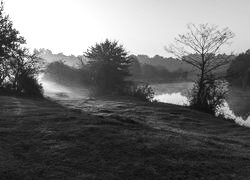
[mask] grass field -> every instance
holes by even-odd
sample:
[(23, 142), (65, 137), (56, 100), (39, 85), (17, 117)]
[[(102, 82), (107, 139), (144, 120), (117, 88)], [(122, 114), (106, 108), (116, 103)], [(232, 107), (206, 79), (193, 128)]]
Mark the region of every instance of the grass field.
[[(68, 108), (48, 100), (36, 100), (4, 96), (0, 96), (0, 179), (108, 179), (214, 179), (250, 179), (250, 129), (238, 126), (232, 122), (217, 118), (182, 107), (168, 104), (154, 104), (125, 100), (108, 101), (110, 104), (84, 112), (77, 108)], [(94, 106), (99, 103), (94, 100), (90, 100)], [(91, 102), (85, 102), (89, 107)], [(85, 111), (92, 108), (85, 107)]]

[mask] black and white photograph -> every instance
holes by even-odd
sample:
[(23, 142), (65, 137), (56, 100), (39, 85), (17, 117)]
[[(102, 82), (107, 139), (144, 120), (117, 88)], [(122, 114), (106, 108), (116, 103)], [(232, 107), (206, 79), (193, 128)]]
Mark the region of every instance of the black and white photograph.
[(209, 180), (250, 179), (250, 0), (0, 0), (0, 180)]

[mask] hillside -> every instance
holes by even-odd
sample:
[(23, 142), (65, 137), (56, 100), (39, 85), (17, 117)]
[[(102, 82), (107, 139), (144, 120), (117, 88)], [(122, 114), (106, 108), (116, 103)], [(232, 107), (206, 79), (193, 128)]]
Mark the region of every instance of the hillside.
[(104, 98), (80, 98), (70, 99), (66, 96), (58, 94), (55, 102), (48, 100), (36, 100), (13, 97), (0, 96), (0, 144), (0, 173), (1, 179), (133, 179), (234, 179), (250, 179), (250, 132), (248, 128), (240, 127), (232, 122), (217, 118), (179, 106), (164, 104), (149, 104), (125, 98), (116, 99)]

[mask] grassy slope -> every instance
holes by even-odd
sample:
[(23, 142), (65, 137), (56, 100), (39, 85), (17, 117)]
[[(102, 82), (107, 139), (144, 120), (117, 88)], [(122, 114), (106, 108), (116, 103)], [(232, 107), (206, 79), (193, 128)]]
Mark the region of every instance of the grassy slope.
[[(33, 100), (1, 96), (0, 103), (0, 179), (169, 179), (173, 178), (188, 179), (250, 179), (250, 129), (237, 126), (233, 123), (174, 105), (152, 105), (140, 103), (130, 110), (123, 107), (121, 111), (132, 114), (124, 119), (120, 111), (120, 116), (96, 116), (63, 107), (47, 100)], [(142, 113), (133, 117), (136, 108)]]

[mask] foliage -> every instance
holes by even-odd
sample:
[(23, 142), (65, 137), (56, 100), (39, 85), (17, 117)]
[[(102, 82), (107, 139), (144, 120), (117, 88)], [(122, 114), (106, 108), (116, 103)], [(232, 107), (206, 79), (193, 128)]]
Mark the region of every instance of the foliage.
[(103, 43), (96, 44), (88, 49), (84, 54), (85, 57), (89, 59), (88, 63), (87, 65), (90, 71), (91, 75), (91, 79), (95, 88), (100, 91), (104, 93), (115, 93), (113, 92), (119, 93), (119, 91), (127, 86), (126, 78), (130, 75), (129, 72), (130, 58), (122, 45), (119, 45), (117, 41), (111, 41), (107, 39)]
[(246, 88), (249, 84), (250, 86), (250, 50), (248, 50), (244, 53), (242, 53), (237, 56), (232, 62), (227, 72), (227, 78), (230, 83), (234, 85), (240, 86), (244, 88)]
[(197, 81), (194, 86), (189, 95), (190, 106), (198, 110), (212, 114), (215, 114), (216, 110), (218, 109), (224, 104), (225, 100), (228, 90), (228, 84), (226, 81), (222, 80), (214, 80), (214, 78), (212, 77), (208, 79), (204, 85), (203, 92), (201, 95), (203, 100), (200, 104), (199, 99), (197, 99), (199, 90), (199, 85)]
[(151, 87), (147, 84), (134, 84), (130, 86), (129, 91), (127, 94), (133, 97), (135, 97), (141, 100), (146, 101), (152, 101), (154, 96), (154, 92), (152, 88), (153, 87)]
[(180, 81), (187, 81), (188, 79), (188, 72), (181, 69), (178, 69), (172, 72), (169, 71), (165, 68), (160, 66), (158, 67), (153, 66), (148, 64), (145, 64), (141, 66), (141, 78), (148, 79), (146, 80), (159, 81), (167, 82)]
[(33, 76), (26, 73), (25, 73), (23, 74), (22, 75), (20, 80), (20, 84), (21, 94), (22, 94), (26, 96), (33, 97), (43, 97), (43, 90), (42, 85), (38, 83), (37, 79)]
[[(149, 63), (140, 63), (137, 57), (136, 56), (132, 56), (131, 60), (131, 64), (129, 68), (130, 73), (131, 75), (131, 79), (136, 81), (151, 82), (164, 82), (183, 81), (188, 81), (189, 79), (189, 73), (181, 68), (176, 69), (172, 71), (169, 71), (165, 66), (161, 65), (153, 65)], [(147, 60), (150, 61), (154, 61), (148, 58)]]
[(45, 70), (45, 74), (44, 78), (55, 81), (55, 82), (66, 85), (75, 85), (88, 84), (89, 82), (89, 73), (86, 68), (84, 68), (78, 69), (65, 64), (63, 61), (54, 61), (56, 62), (49, 63), (46, 68)]
[[(166, 48), (167, 51), (173, 54), (180, 59), (196, 68), (198, 72), (198, 79), (194, 88), (194, 93), (191, 94), (194, 96), (191, 104), (198, 109), (212, 113), (211, 110), (216, 110), (210, 106), (211, 102), (211, 94), (218, 93), (217, 88), (220, 84), (216, 83), (218, 79), (219, 80), (223, 79), (223, 77), (216, 75), (214, 71), (226, 65), (230, 62), (230, 56), (220, 55), (219, 54), (220, 47), (226, 44), (229, 44), (229, 40), (235, 36), (228, 28), (220, 29), (216, 26), (205, 24), (198, 25), (190, 24), (188, 27), (188, 33), (179, 36), (175, 39), (175, 43)], [(217, 95), (220, 96), (220, 93)]]
[(79, 58), (77, 56), (71, 55), (66, 55), (62, 53), (60, 53), (54, 54), (51, 50), (43, 48), (38, 48), (40, 49), (34, 49), (34, 51), (40, 58), (48, 60), (46, 61), (48, 62), (63, 61), (65, 64), (73, 67), (77, 67), (79, 64)]
[(13, 28), (13, 24), (11, 20), (10, 22), (9, 16), (4, 14), (4, 5), (2, 1), (1, 0), (0, 9), (0, 46), (0, 86), (3, 86), (4, 81), (8, 78), (9, 70), (10, 68), (9, 59), (15, 57), (16, 53), (20, 48), (21, 45), (25, 43), (25, 41), (23, 37), (19, 35), (19, 32), (15, 29)]
[(140, 77), (142, 72), (141, 71), (141, 65), (136, 56), (132, 55), (134, 56), (131, 56), (131, 65), (130, 63), (129, 71), (132, 76), (137, 78)]
[(36, 78), (39, 68), (40, 63), (40, 59), (34, 54), (30, 54), (27, 48), (22, 47), (26, 42), (25, 40), (13, 26), (12, 22), (9, 18), (9, 16), (4, 14), (4, 9), (3, 2), (1, 2), (0, 11), (0, 25), (1, 23), (0, 30), (0, 88), (2, 92), (10, 92), (15, 93), (21, 95), (29, 95), (33, 96), (36, 95), (41, 96), (42, 92), (41, 86), (37, 83)]

